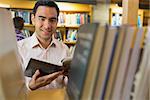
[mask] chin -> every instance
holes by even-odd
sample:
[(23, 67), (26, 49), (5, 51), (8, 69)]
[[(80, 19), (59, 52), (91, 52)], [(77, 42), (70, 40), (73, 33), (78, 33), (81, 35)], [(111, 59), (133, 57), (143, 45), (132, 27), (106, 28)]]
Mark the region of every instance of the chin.
[(50, 38), (49, 36), (43, 36), (42, 38), (46, 40)]

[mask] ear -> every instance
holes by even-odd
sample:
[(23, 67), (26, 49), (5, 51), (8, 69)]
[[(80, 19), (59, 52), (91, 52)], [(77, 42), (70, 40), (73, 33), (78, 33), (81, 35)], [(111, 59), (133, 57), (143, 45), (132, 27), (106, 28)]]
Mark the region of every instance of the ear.
[(32, 13), (31, 18), (32, 24), (35, 25), (35, 15), (33, 14)]

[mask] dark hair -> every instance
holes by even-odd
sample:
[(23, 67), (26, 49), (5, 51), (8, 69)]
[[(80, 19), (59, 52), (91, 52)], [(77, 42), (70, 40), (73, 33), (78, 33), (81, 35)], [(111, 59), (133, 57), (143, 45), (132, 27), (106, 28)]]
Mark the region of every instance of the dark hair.
[(36, 12), (39, 6), (41, 6), (54, 7), (56, 9), (57, 13), (57, 18), (59, 15), (59, 9), (57, 5), (54, 1), (50, 0), (38, 0), (35, 5), (33, 9), (33, 14), (35, 15)]
[(17, 16), (13, 18), (13, 22), (16, 29), (22, 30), (24, 26), (24, 19), (21, 17)]

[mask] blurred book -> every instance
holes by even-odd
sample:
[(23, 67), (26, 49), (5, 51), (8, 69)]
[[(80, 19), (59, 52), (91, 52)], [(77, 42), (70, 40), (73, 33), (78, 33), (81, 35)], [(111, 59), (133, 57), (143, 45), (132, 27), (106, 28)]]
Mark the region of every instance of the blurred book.
[(132, 88), (135, 74), (137, 69), (138, 69), (138, 63), (140, 56), (140, 51), (141, 47), (140, 49), (140, 44), (142, 40), (143, 29), (141, 28), (137, 29), (136, 28), (137, 32), (136, 30), (134, 34), (136, 35), (134, 36), (135, 38), (134, 42), (133, 40), (134, 44), (134, 45), (131, 51), (131, 53), (127, 67), (126, 76), (125, 74), (124, 84), (122, 89), (122, 93), (121, 100), (128, 100), (132, 98), (130, 98), (131, 96)]
[(25, 100), (26, 96), (26, 87), (24, 77), (22, 70), (22, 68), (19, 57), (18, 55), (19, 55), (17, 47), (16, 35), (13, 23), (13, 20), (12, 20), (10, 11), (9, 11), (5, 9), (0, 8), (0, 48), (3, 48), (1, 49), (0, 50), (0, 85), (0, 99), (3, 100)]
[(132, 96), (133, 100), (142, 100), (140, 99), (145, 100), (149, 100), (150, 94), (149, 90), (150, 88), (150, 83), (149, 79), (150, 81), (149, 75), (150, 77), (150, 64), (149, 66), (150, 62), (149, 64), (150, 55), (149, 57), (150, 51), (150, 26), (148, 26), (148, 29), (146, 33), (146, 37), (144, 41), (145, 41), (144, 49), (142, 59), (140, 64), (139, 69), (136, 74), (135, 77), (134, 85), (134, 89), (132, 93)]
[(109, 26), (107, 30), (106, 28), (107, 32), (104, 34), (107, 34), (107, 36), (105, 40), (103, 52), (102, 57), (100, 62), (99, 60), (99, 67), (97, 71), (97, 77), (95, 85), (95, 88), (93, 94), (93, 99), (96, 100), (98, 99), (103, 100), (104, 98), (104, 94), (105, 92), (108, 79), (110, 70), (111, 68), (112, 61), (114, 54), (114, 52), (115, 50), (118, 37), (118, 29), (115, 27)]
[(126, 32), (125, 35), (125, 40), (123, 46), (123, 48), (121, 52), (120, 59), (118, 66), (117, 72), (115, 73), (117, 73), (115, 77), (115, 81), (112, 91), (111, 100), (118, 100), (122, 99), (119, 97), (121, 97), (122, 89), (124, 82), (124, 78), (126, 74), (125, 75), (127, 68), (128, 62), (129, 60), (131, 47), (134, 34), (135, 30), (135, 27), (128, 27)]
[(114, 56), (112, 60), (111, 70), (110, 71), (108, 80), (104, 96), (104, 100), (110, 100), (111, 98), (112, 91), (115, 80), (115, 76), (117, 72), (118, 67), (117, 67), (120, 60), (120, 58), (121, 52), (123, 48), (123, 44), (125, 39), (125, 36), (126, 32), (125, 34), (127, 26), (123, 25), (125, 26), (121, 26), (119, 29), (119, 32), (116, 46), (116, 50), (114, 52)]
[[(93, 91), (97, 68), (98, 68), (100, 57), (103, 45), (103, 42), (105, 34), (105, 27), (100, 25), (99, 23), (90, 23), (92, 24), (87, 24), (81, 25), (78, 31), (78, 39), (75, 50), (73, 59), (71, 65), (71, 69), (69, 75), (69, 81), (67, 89), (69, 96), (71, 100), (80, 100), (78, 99), (86, 100), (92, 97), (92, 91)], [(97, 46), (98, 45), (100, 46)]]

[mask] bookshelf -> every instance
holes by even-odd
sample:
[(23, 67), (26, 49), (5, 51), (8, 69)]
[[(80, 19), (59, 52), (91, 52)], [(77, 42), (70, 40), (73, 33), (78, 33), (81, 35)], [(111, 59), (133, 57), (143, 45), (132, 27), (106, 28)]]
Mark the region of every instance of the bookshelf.
[[(122, 25), (122, 19), (123, 15), (122, 17), (123, 13), (123, 8), (118, 6), (119, 5), (112, 4), (110, 5), (109, 14), (109, 21), (110, 25), (114, 26), (118, 26)], [(138, 25), (137, 23), (138, 27), (142, 27), (143, 25), (143, 21), (144, 15), (143, 17), (144, 13), (143, 15), (144, 10), (140, 9), (138, 11), (138, 23), (137, 21)]]
[[(59, 18), (57, 31), (61, 36), (62, 41), (66, 44), (70, 46), (69, 47), (74, 45), (76, 44), (77, 32), (78, 29), (80, 25), (87, 23), (90, 23), (92, 19), (92, 5), (88, 4), (69, 3), (60, 2), (56, 2), (58, 5), (60, 9), (60, 13)], [(25, 17), (25, 26), (24, 28), (29, 30), (32, 34), (34, 31), (34, 27), (31, 22), (31, 15), (32, 9), (34, 5), (35, 1), (14, 1), (12, 2), (8, 0), (1, 2), (7, 4), (10, 6), (10, 10), (12, 11), (12, 16), (18, 16)], [(26, 5), (23, 4), (26, 3)], [(25, 15), (27, 16), (24, 16)]]
[(143, 25), (144, 26), (148, 26), (148, 21), (150, 21), (150, 11), (148, 10), (144, 10)]
[(59, 32), (63, 32), (60, 34), (62, 35), (62, 39), (64, 42), (65, 43), (68, 45), (74, 45), (76, 43), (77, 37), (77, 31), (80, 25), (88, 23), (90, 23), (90, 17), (89, 12), (85, 11), (80, 11), (82, 12), (78, 11), (71, 11), (73, 12), (69, 11), (61, 11), (60, 14), (58, 24), (58, 30), (62, 30)]

